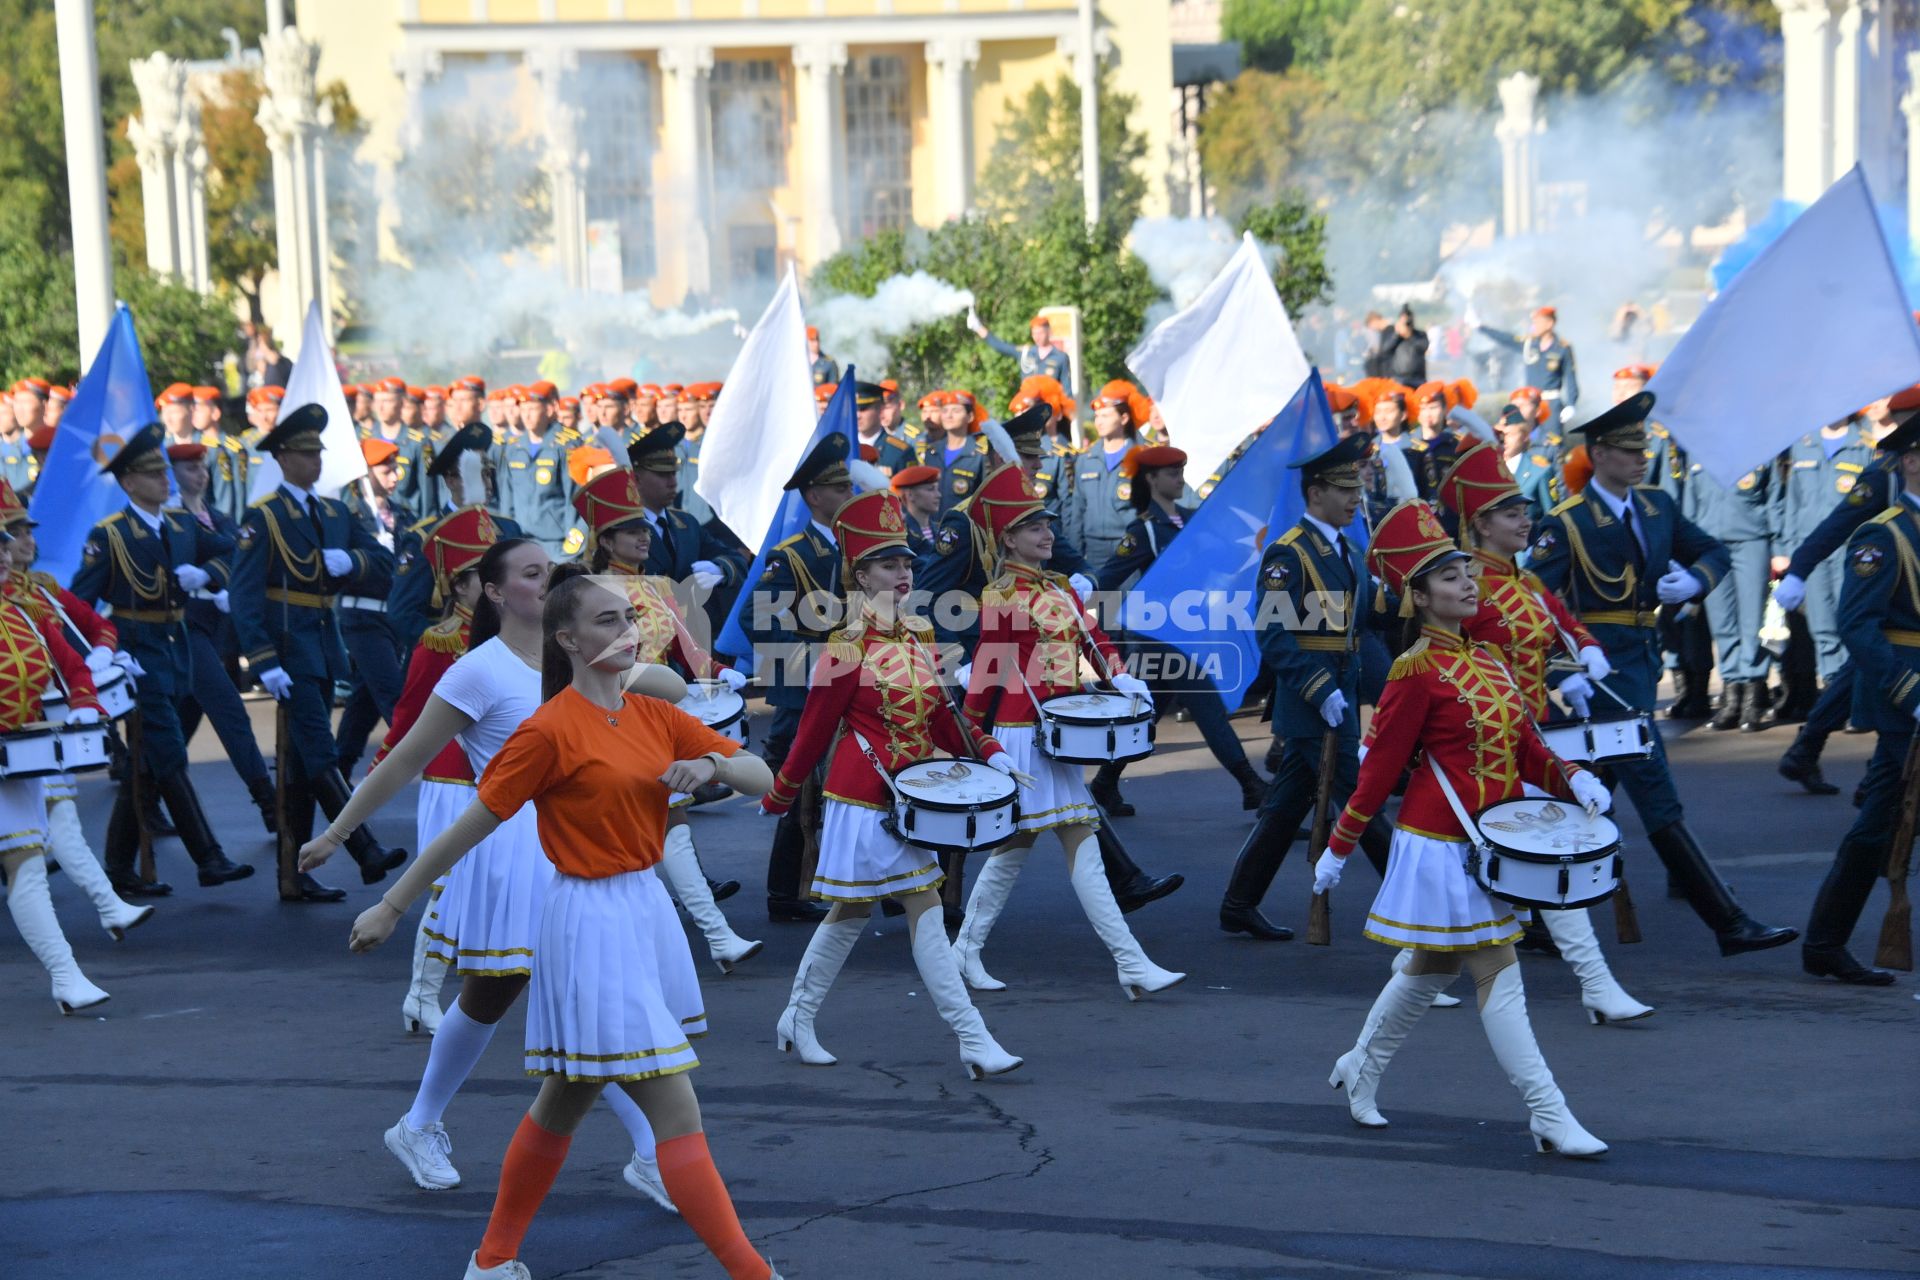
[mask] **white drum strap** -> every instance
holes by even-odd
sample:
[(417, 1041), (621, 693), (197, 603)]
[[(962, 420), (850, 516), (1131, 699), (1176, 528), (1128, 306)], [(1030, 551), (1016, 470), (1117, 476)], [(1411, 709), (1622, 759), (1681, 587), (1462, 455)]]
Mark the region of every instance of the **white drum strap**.
[(885, 769), (872, 746), (858, 730), (849, 729), (858, 747), (871, 764), (897, 802), (901, 799), (900, 793), (892, 778)]
[(1490, 846), (1461, 802), (1444, 771), (1429, 752), (1426, 761), (1466, 837), (1476, 850), (1484, 853), (1489, 850)]

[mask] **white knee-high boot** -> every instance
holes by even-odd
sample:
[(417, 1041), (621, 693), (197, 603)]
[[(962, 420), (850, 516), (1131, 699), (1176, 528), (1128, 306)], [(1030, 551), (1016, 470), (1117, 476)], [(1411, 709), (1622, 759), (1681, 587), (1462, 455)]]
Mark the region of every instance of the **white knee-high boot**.
[(1651, 1016), (1656, 1010), (1632, 998), (1615, 979), (1605, 958), (1587, 909), (1579, 908), (1572, 910), (1539, 910), (1539, 915), (1564, 959), (1573, 969), (1581, 984), (1583, 1004), (1593, 1025), (1631, 1021)]
[[(1413, 949), (1403, 948), (1397, 951), (1391, 965), (1392, 971), (1397, 974), (1405, 972), (1413, 956)], [(1462, 1001), (1440, 989), (1435, 994), (1432, 1001), (1433, 1008), (1446, 1008), (1457, 1007)]]
[(85, 893), (97, 911), (102, 926), (116, 941), (123, 940), (126, 931), (146, 922), (155, 913), (152, 906), (133, 906), (119, 898), (85, 838), (74, 801), (68, 797), (49, 801), (47, 814), (49, 853), (76, 886)]
[(958, 1038), (962, 1060), (972, 1078), (1004, 1074), (1021, 1066), (1024, 1060), (1006, 1052), (989, 1033), (980, 1014), (971, 1002), (953, 949), (946, 938), (941, 910), (936, 906), (922, 913), (910, 927), (914, 959), (923, 983), (940, 1014)]
[(1605, 1153), (1607, 1145), (1586, 1131), (1572, 1115), (1538, 1047), (1528, 1019), (1523, 986), (1518, 964), (1511, 964), (1502, 969), (1490, 985), (1481, 1013), (1485, 1034), (1499, 1063), (1530, 1110), (1530, 1126), (1538, 1151), (1554, 1151), (1570, 1157), (1592, 1157)]
[(1386, 1127), (1389, 1121), (1378, 1111), (1375, 1099), (1386, 1067), (1417, 1021), (1434, 1005), (1434, 999), (1458, 974), (1409, 975), (1397, 971), (1405, 965), (1397, 965), (1395, 973), (1372, 1005), (1354, 1047), (1337, 1060), (1328, 1082), (1336, 1089), (1346, 1088), (1351, 1118), (1364, 1127)]
[(44, 856), (36, 854), (18, 865), (12, 873), (8, 887), (8, 907), (18, 931), (52, 978), (52, 995), (65, 1015), (100, 1004), (111, 998), (108, 993), (91, 983), (81, 972), (56, 917), (50, 895)]
[(430, 899), (415, 935), (410, 986), (403, 1002), (403, 1024), (408, 1033), (424, 1031), (431, 1036), (438, 1031), (444, 1014), (438, 997), (451, 966), (430, 955), (427, 931), (434, 914), (433, 904), (437, 898)]
[(724, 975), (731, 973), (735, 965), (758, 954), (765, 945), (761, 941), (743, 939), (734, 932), (714, 899), (697, 857), (689, 828), (683, 822), (670, 825), (664, 842), (661, 865), (674, 895), (700, 929), (706, 940), (712, 960)]
[(1081, 844), (1074, 853), (1070, 877), (1071, 884), (1088, 919), (1116, 962), (1119, 981), (1129, 1000), (1137, 1000), (1143, 995), (1172, 987), (1185, 979), (1186, 974), (1162, 969), (1150, 960), (1127, 926), (1114, 898), (1097, 851), (1089, 841)]
[(975, 990), (1004, 990), (1007, 985), (985, 971), (980, 956), (985, 942), (1007, 901), (1030, 851), (1027, 847), (993, 854), (977, 872), (974, 887), (969, 898), (962, 926), (953, 942), (953, 947), (964, 981)]
[(776, 1044), (784, 1053), (797, 1051), (804, 1064), (820, 1066), (834, 1065), (838, 1060), (821, 1046), (814, 1034), (814, 1021), (827, 993), (868, 922), (868, 917), (850, 917), (836, 921), (824, 921), (818, 926), (801, 961), (790, 996), (790, 1002), (776, 1026)]

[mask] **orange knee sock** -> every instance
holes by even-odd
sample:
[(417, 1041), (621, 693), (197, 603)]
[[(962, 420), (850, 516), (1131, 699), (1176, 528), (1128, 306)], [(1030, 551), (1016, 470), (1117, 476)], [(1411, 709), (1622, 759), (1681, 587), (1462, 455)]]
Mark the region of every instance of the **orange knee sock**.
[(659, 1142), (657, 1153), (660, 1173), (676, 1208), (727, 1271), (730, 1280), (770, 1280), (770, 1265), (756, 1252), (742, 1230), (724, 1184), (714, 1165), (703, 1133), (697, 1132)]
[(530, 1114), (522, 1118), (504, 1158), (496, 1200), (477, 1258), (481, 1267), (493, 1267), (516, 1257), (532, 1220), (563, 1165), (571, 1140), (570, 1136), (551, 1132), (533, 1121)]

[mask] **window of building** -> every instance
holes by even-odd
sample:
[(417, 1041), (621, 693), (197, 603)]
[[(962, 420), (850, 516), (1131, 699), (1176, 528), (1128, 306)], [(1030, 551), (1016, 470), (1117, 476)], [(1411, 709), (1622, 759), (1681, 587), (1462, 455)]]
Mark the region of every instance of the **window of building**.
[(581, 107), (581, 134), (590, 161), (585, 177), (588, 220), (613, 220), (619, 227), (621, 264), (626, 288), (636, 287), (654, 274), (654, 239), (651, 173), (655, 129), (649, 66), (625, 54), (582, 54), (569, 97)]
[(722, 190), (774, 189), (785, 185), (789, 127), (788, 90), (782, 78), (781, 63), (771, 59), (717, 60), (710, 75), (711, 130), (716, 184)]
[(895, 55), (867, 55), (850, 58), (844, 78), (845, 134), (850, 230), (861, 239), (884, 229), (902, 229), (911, 224), (912, 198), (910, 160), (912, 148), (908, 72), (905, 59)]

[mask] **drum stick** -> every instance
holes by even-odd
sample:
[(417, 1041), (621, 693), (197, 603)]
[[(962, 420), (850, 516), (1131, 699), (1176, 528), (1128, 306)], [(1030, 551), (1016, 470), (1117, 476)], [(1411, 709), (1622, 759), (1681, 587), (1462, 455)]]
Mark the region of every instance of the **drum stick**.
[(1917, 824), (1920, 820), (1920, 734), (1909, 746), (1901, 777), (1901, 802), (1886, 870), (1891, 898), (1890, 905), (1883, 922), (1876, 958), (1876, 964), (1904, 971), (1913, 970), (1911, 910), (1907, 884)]

